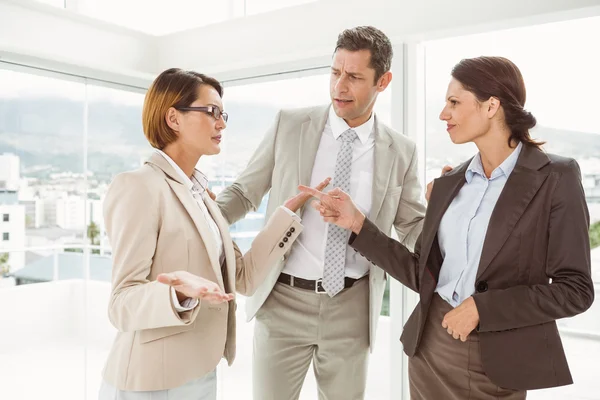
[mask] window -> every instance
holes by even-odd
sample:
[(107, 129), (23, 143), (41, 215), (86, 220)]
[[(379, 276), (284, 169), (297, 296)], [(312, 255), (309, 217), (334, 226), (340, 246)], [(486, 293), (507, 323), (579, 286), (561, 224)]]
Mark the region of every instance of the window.
[[(538, 123), (531, 133), (533, 137), (547, 142), (546, 151), (575, 158), (580, 165), (591, 219), (592, 271), (597, 297), (600, 291), (600, 131), (596, 119), (598, 104), (596, 95), (600, 90), (600, 78), (597, 73), (600, 63), (594, 38), (600, 37), (600, 18), (596, 17), (442, 40), (425, 43), (426, 120), (425, 145), (427, 182), (438, 176), (444, 164), (455, 166), (477, 153), (475, 145), (453, 145), (445, 131), (445, 124), (437, 119), (443, 106), (451, 69), (460, 59), (482, 55), (495, 55), (507, 57), (519, 67), (524, 77), (527, 88), (526, 108), (536, 116)], [(528, 398), (536, 399), (563, 398), (581, 398), (600, 399), (600, 395), (589, 395), (598, 392), (597, 374), (593, 373), (595, 362), (600, 356), (600, 308), (597, 301), (587, 312), (576, 317), (557, 321), (575, 383), (566, 387), (530, 392)]]
[(3, 241), (9, 241), (10, 239), (10, 234), (8, 232), (4, 232), (3, 235)]
[(9, 214), (3, 214), (3, 222), (8, 222), (10, 221)]

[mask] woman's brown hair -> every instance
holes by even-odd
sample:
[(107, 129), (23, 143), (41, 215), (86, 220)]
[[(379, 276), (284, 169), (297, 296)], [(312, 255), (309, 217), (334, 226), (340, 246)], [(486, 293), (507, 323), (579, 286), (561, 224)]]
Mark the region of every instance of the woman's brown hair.
[(193, 71), (187, 71), (177, 68), (171, 68), (161, 73), (154, 81), (148, 90), (145, 97), (142, 114), (143, 131), (148, 141), (153, 147), (161, 150), (177, 138), (176, 134), (168, 125), (165, 119), (169, 108), (189, 107), (198, 97), (199, 89), (202, 85), (208, 85), (214, 88), (222, 98), (223, 89), (220, 83), (215, 79)]

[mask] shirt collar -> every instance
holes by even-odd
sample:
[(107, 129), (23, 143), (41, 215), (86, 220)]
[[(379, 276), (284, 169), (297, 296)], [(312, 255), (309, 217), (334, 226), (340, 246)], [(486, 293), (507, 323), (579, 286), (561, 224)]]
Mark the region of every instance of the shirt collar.
[(372, 113), (368, 121), (357, 127), (353, 128), (349, 127), (345, 120), (336, 115), (332, 105), (329, 111), (328, 119), (333, 135), (336, 140), (338, 139), (340, 135), (350, 129), (354, 130), (360, 140), (362, 144), (365, 144), (373, 131), (375, 119), (375, 115), (376, 114)]
[(191, 180), (184, 172), (175, 162), (175, 161), (164, 152), (156, 148), (156, 152), (163, 156), (167, 161), (174, 169), (183, 181), (185, 186), (191, 191), (193, 190), (196, 182), (198, 187), (194, 188), (199, 192), (203, 192), (207, 186), (208, 180), (206, 176), (202, 172), (195, 168)]
[[(522, 148), (522, 144), (520, 141), (515, 149), (491, 174), (490, 181), (502, 175), (509, 177), (515, 167)], [(483, 177), (485, 177), (484, 169), (482, 165), (480, 152), (472, 160), (467, 169), (465, 176), (467, 183), (471, 183), (474, 174), (477, 174)]]

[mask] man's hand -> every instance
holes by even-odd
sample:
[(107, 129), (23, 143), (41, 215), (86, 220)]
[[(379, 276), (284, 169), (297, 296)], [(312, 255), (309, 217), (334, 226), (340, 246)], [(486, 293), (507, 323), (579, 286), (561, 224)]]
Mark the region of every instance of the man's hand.
[[(432, 181), (428, 183), (426, 192), (425, 197), (428, 202), (430, 198), (434, 182), (433, 179)], [(453, 169), (453, 167), (447, 165), (443, 167), (440, 177), (441, 176), (442, 176)]]
[(360, 211), (349, 195), (338, 188), (336, 188), (326, 193), (321, 192), (312, 188), (300, 185), (299, 190), (312, 196), (316, 197), (319, 201), (313, 201), (312, 206), (319, 211), (325, 222), (332, 223), (337, 225), (345, 229), (351, 230), (355, 233), (358, 234), (362, 228), (365, 219), (365, 215)]
[(190, 273), (187, 271), (177, 271), (175, 272), (159, 274), (156, 281), (173, 287), (177, 293), (179, 299), (181, 299), (180, 294), (187, 298), (194, 298), (207, 301), (213, 304), (218, 304), (227, 302), (234, 299), (234, 294), (228, 294), (221, 290), (217, 283)]
[(214, 201), (216, 201), (216, 196), (211, 190), (207, 188), (206, 190), (210, 198)]
[[(305, 192), (301, 192), (289, 199), (284, 203), (284, 206), (293, 212), (295, 212), (301, 208), (306, 202), (308, 200), (311, 198), (311, 194), (303, 193)], [(326, 188), (329, 184), (332, 179), (328, 177), (318, 185), (314, 188), (318, 191), (321, 191)]]
[(443, 319), (442, 323), (442, 327), (446, 329), (449, 334), (453, 336), (454, 339), (459, 339), (464, 342), (466, 341), (469, 334), (476, 328), (479, 323), (479, 314), (473, 297), (469, 297), (457, 307), (446, 314)]

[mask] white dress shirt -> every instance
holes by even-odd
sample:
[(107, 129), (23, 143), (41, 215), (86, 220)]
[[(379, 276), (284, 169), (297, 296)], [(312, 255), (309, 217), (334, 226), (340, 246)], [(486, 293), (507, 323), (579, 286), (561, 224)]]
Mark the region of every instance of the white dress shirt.
[[(304, 229), (292, 248), (289, 258), (282, 272), (293, 276), (311, 280), (317, 280), (323, 277), (324, 262), (328, 225), (316, 210), (307, 204), (302, 217)], [(353, 144), (353, 151), (350, 184), (350, 194), (354, 201), (364, 214), (368, 217), (371, 209), (372, 201), (372, 190), (374, 166), (374, 146), (375, 142), (374, 123), (375, 118), (373, 113), (370, 119), (363, 124), (353, 129), (358, 137)], [(342, 143), (337, 140), (341, 134), (350, 128), (344, 120), (336, 115), (332, 107), (330, 107), (328, 119), (323, 132), (316, 156), (312, 172), (310, 186), (314, 187), (328, 177), (334, 178), (337, 155)], [(345, 271), (346, 276), (357, 279), (367, 274), (369, 270), (369, 262), (347, 245)], [(331, 184), (325, 191), (334, 189)]]
[[(212, 232), (219, 251), (219, 261), (222, 266), (224, 259), (224, 249), (221, 234), (219, 229), (202, 198), (202, 193), (207, 189), (208, 180), (199, 170), (195, 169), (191, 179), (183, 171), (167, 154), (162, 151), (157, 149), (156, 151), (164, 157), (180, 176), (192, 196), (202, 211), (205, 218)], [(175, 291), (172, 287), (171, 291), (173, 303), (176, 311), (181, 312), (190, 310), (198, 305), (198, 299), (187, 298), (180, 305)]]

